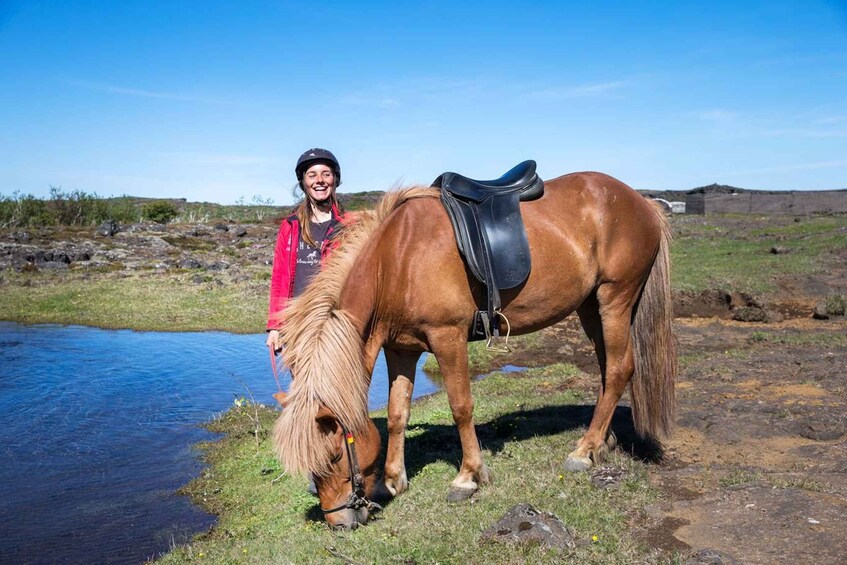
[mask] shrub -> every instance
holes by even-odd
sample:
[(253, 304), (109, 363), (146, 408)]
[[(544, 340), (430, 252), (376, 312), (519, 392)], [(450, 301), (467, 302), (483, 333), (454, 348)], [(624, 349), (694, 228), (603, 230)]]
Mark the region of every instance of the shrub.
[(0, 227), (28, 227), (41, 226), (56, 223), (47, 208), (45, 201), (37, 198), (31, 194), (25, 195), (17, 191), (10, 196), (0, 195)]
[(179, 211), (175, 205), (166, 201), (155, 201), (144, 205), (142, 211), (142, 215), (144, 219), (157, 223), (165, 224), (171, 221), (179, 215)]
[(830, 294), (827, 298), (825, 304), (826, 313), (832, 316), (843, 316), (847, 310), (847, 300), (843, 294)]

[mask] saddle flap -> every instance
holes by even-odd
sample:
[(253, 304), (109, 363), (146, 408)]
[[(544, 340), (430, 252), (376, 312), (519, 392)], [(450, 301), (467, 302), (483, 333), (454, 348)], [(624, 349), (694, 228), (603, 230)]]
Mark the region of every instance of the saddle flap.
[(482, 283), (488, 285), (486, 273), (490, 268), (494, 278), (493, 283), (500, 289), (508, 289), (516, 287), (527, 279), (531, 267), (529, 245), (522, 220), (517, 192), (487, 199), (481, 203), (469, 202), (454, 197), (449, 193), (442, 191), (441, 199), (451, 219), (458, 247), (473, 275)]

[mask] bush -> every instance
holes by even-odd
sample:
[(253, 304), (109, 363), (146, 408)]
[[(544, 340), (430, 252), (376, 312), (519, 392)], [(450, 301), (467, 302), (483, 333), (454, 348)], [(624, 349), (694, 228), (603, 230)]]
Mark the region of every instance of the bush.
[(826, 298), (825, 307), (826, 313), (832, 316), (843, 316), (847, 310), (847, 300), (843, 294), (831, 294)]
[(114, 220), (122, 224), (129, 224), (137, 222), (141, 219), (141, 213), (134, 203), (133, 199), (127, 196), (112, 198), (105, 200), (105, 217), (100, 221), (104, 221), (109, 219)]
[(26, 195), (16, 191), (10, 196), (0, 195), (0, 227), (30, 227), (41, 226), (55, 223), (47, 207), (46, 202), (30, 194)]
[(173, 204), (166, 201), (155, 201), (144, 205), (142, 211), (142, 215), (144, 219), (157, 223), (164, 224), (168, 223), (179, 215), (179, 209)]

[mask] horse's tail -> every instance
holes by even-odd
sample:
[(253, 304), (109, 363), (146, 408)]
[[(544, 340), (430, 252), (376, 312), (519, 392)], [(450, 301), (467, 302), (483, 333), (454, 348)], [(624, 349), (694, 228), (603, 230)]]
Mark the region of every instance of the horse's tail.
[(633, 344), (635, 369), (631, 384), (633, 418), (636, 431), (641, 437), (658, 442), (659, 438), (670, 433), (674, 422), (675, 404), (674, 382), (677, 371), (676, 343), (672, 330), (672, 303), (670, 283), (670, 265), (669, 248), (671, 240), (670, 225), (665, 215), (659, 208), (655, 208), (661, 227), (661, 238), (658, 250), (634, 314), (631, 330)]

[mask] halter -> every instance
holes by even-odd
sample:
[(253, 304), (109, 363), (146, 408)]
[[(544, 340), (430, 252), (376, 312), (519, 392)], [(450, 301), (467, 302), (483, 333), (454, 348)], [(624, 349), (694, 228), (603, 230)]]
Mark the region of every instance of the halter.
[(344, 440), (348, 462), (352, 491), (344, 503), (331, 509), (320, 508), (324, 515), (347, 509), (351, 509), (356, 510), (360, 508), (366, 508), (370, 511), (383, 509), (380, 505), (367, 499), (365, 495), (364, 481), (360, 469), (355, 449), (355, 440), (353, 435), (340, 420), (338, 422), (341, 427), (344, 434), (345, 442)]

